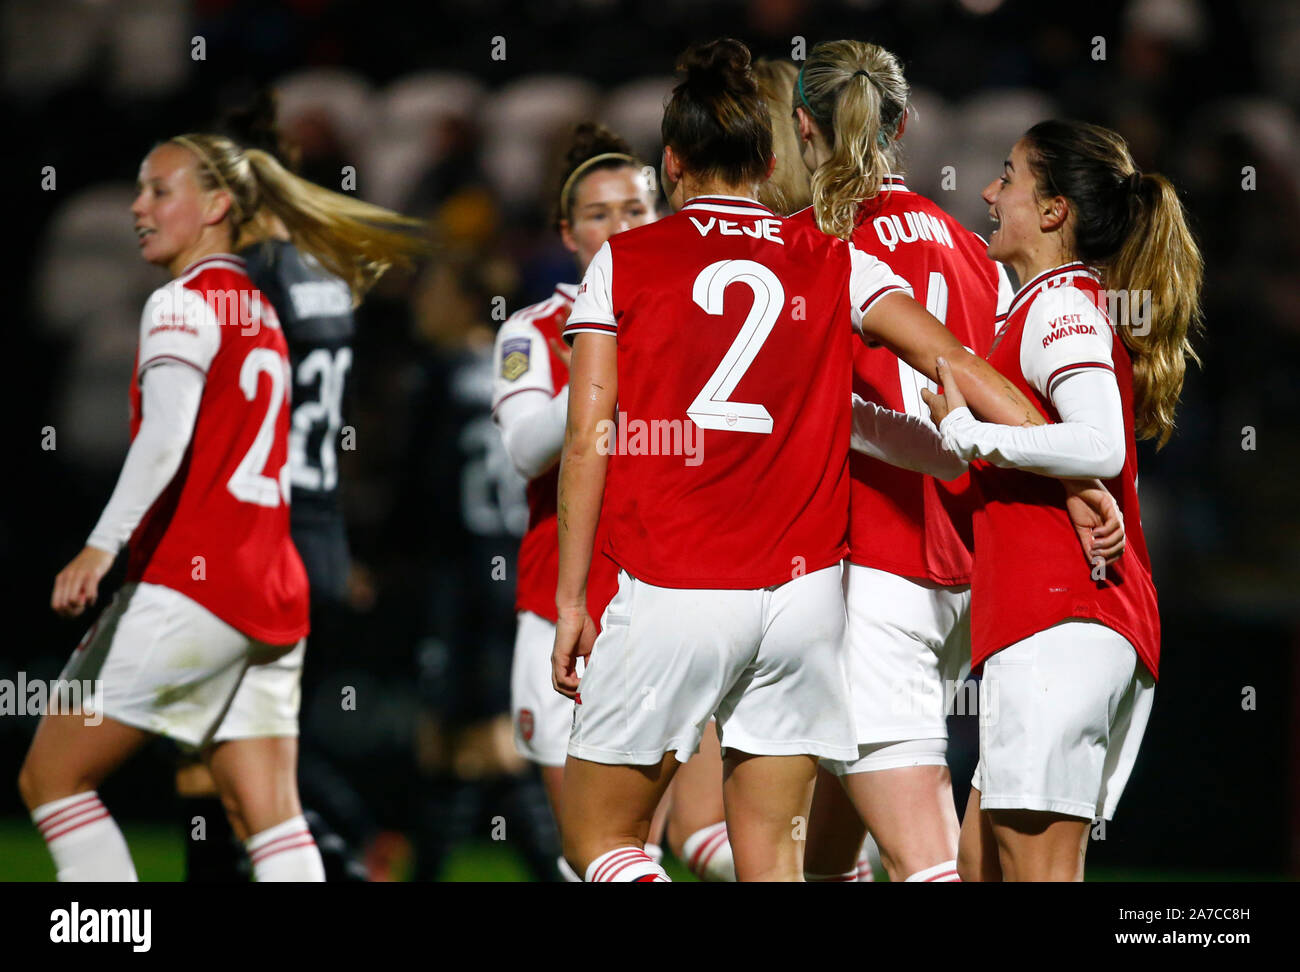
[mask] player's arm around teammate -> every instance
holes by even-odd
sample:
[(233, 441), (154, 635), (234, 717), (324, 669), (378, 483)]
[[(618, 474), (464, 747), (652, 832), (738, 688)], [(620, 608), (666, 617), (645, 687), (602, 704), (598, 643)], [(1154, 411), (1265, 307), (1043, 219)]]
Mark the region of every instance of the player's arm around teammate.
[[(705, 297), (689, 283), (730, 267), (753, 274), (765, 290), (780, 286), (774, 271), (742, 255), (769, 252), (786, 267), (777, 218), (752, 200), (756, 186), (771, 169), (771, 134), (748, 67), (748, 51), (736, 41), (722, 41), (686, 52), (682, 79), (665, 114), (665, 178), (677, 216), (611, 240), (590, 268), (567, 332), (575, 336), (567, 437), (560, 478), (558, 623), (553, 663), (557, 688), (578, 697), (575, 659), (590, 655), (594, 634), (582, 591), (608, 464), (598, 427), (613, 418), (617, 395), (621, 425), (695, 412), (686, 435), (707, 427), (722, 455), (685, 463), (669, 455), (619, 454), (619, 498), (636, 506), (690, 481), (708, 485), (689, 507), (707, 521), (731, 522), (738, 497), (727, 485), (754, 492), (737, 477), (713, 478), (786, 440), (761, 435), (763, 418), (717, 426), (699, 389), (736, 337), (731, 326), (698, 328)], [(563, 831), (567, 857), (589, 880), (664, 879), (640, 851), (651, 812), (678, 763), (696, 749), (704, 725), (715, 712), (727, 751), (724, 796), (738, 875), (742, 880), (799, 880), (801, 871), (794, 821), (806, 813), (815, 759), (798, 753), (810, 737), (793, 727), (794, 737), (778, 743), (741, 676), (747, 664), (759, 665), (765, 692), (775, 700), (777, 672), (790, 669), (789, 682), (799, 682), (802, 662), (790, 654), (794, 645), (759, 644), (762, 612), (777, 609), (796, 588), (836, 601), (839, 580), (818, 569), (789, 583), (789, 564), (762, 563), (728, 527), (704, 528), (709, 551), (687, 550), (680, 533), (691, 512), (675, 504), (656, 535), (636, 541), (643, 524), (615, 516), (610, 540), (623, 571), (594, 660), (585, 673), (566, 769)], [(800, 361), (800, 391), (817, 347), (847, 350), (835, 327), (838, 293), (824, 299)], [(823, 741), (849, 735), (838, 713), (822, 723), (809, 706), (799, 706), (794, 721)], [(808, 645), (819, 661), (803, 678), (832, 679), (837, 641), (828, 629)], [(812, 557), (822, 558), (837, 541), (832, 503)], [(747, 366), (771, 384), (782, 357), (769, 352)], [(806, 433), (817, 439), (832, 429), (825, 406), (805, 423)], [(783, 423), (794, 404), (790, 372), (780, 370)], [(846, 252), (839, 251), (831, 286), (843, 287), (847, 274)], [(669, 340), (682, 350), (675, 354), (644, 354), (645, 345)], [(619, 677), (621, 655), (642, 674)], [(773, 320), (783, 314), (784, 301), (768, 304)], [(625, 734), (620, 710), (636, 717)], [(658, 262), (673, 279), (650, 269)], [(747, 581), (755, 566), (764, 576)], [(834, 374), (830, 363), (815, 373)]]
[[(554, 662), (556, 686), (577, 696), (576, 658), (590, 653), (594, 633), (582, 607), (582, 587), (605, 477), (608, 429), (617, 396), (621, 429), (677, 422), (682, 411), (716, 446), (684, 467), (664, 452), (636, 448), (613, 464), (618, 504), (609, 545), (624, 570), (608, 617), (620, 616), (619, 633), (606, 629), (584, 680), (566, 765), (565, 842), (570, 861), (599, 879), (619, 853), (619, 871), (645, 867), (638, 850), (650, 808), (672, 773), (669, 748), (682, 760), (698, 747), (700, 729), (715, 712), (725, 757), (724, 799), (738, 878), (800, 880), (802, 849), (795, 822), (805, 817), (816, 757), (845, 758), (851, 753), (847, 688), (840, 663), (843, 615), (838, 573), (847, 514), (848, 348), (835, 334), (848, 301), (854, 328), (932, 373), (937, 354), (963, 354), (950, 333), (906, 295), (907, 286), (881, 262), (815, 230), (784, 223), (752, 199), (756, 185), (772, 171), (771, 130), (755, 91), (743, 45), (724, 40), (685, 55), (686, 74), (665, 114), (664, 173), (677, 216), (611, 240), (592, 263), (565, 334), (577, 334), (570, 399), (570, 436), (561, 468), (559, 611)], [(980, 360), (962, 362), (982, 410), (1027, 417), (1033, 407)], [(806, 295), (808, 323), (792, 324), (784, 294)], [(783, 494), (754, 484), (781, 467)], [(749, 395), (767, 399), (760, 404), (731, 398), (743, 378)], [(779, 608), (782, 624), (756, 620)], [(789, 502), (789, 491), (809, 493), (807, 502)], [(651, 509), (666, 522), (647, 531)], [(794, 382), (798, 382), (799, 419), (794, 422)]]
[[(964, 407), (959, 380), (948, 377), (944, 396), (931, 396), (932, 411), (948, 445), (967, 458), (984, 460), (977, 472), (985, 505), (976, 514), (977, 543), (989, 537), (995, 570), (975, 580), (978, 625), (973, 634), (974, 663), (984, 665), (983, 694), (997, 714), (981, 712), (981, 755), (961, 836), (961, 870), (972, 879), (1082, 880), (1090, 820), (1111, 818), (1134, 764), (1151, 707), (1159, 658), (1159, 617), (1138, 507), (1135, 437), (1168, 440), (1188, 358), (1196, 359), (1188, 338), (1198, 323), (1202, 262), (1174, 188), (1160, 175), (1139, 173), (1121, 136), (1096, 125), (1049, 121), (1035, 126), (1015, 145), (1001, 175), (982, 194), (998, 227), (990, 238), (990, 256), (1008, 261), (1026, 283), (1017, 295), (992, 362), (1035, 399), (1054, 425), (1017, 430), (974, 421)], [(1016, 544), (1037, 546), (1062, 532), (1062, 514), (1041, 476), (1093, 475), (1105, 478), (1128, 520), (1129, 544), (1121, 560), (1099, 575), (1072, 561), (1049, 557), (1027, 565)], [(1106, 292), (1139, 296), (1130, 302), (1111, 304)], [(1070, 603), (1050, 595), (1070, 591)]]
[[(969, 519), (961, 497), (970, 486), (964, 482), (950, 491), (933, 481), (854, 458), (848, 577), (849, 647), (860, 757), (834, 767), (877, 840), (893, 880), (953, 880), (958, 829), (946, 761), (945, 715), (968, 657), (970, 533), (954, 518)], [(798, 216), (890, 263), (932, 313), (942, 319), (968, 363), (986, 353), (992, 340), (995, 317), (1011, 297), (1005, 273), (984, 253), (986, 245), (931, 201), (906, 187), (899, 144), (908, 121), (908, 86), (896, 56), (873, 44), (846, 40), (817, 44), (792, 83), (793, 124), (812, 183), (813, 206)], [(854, 448), (878, 460), (948, 480), (963, 474), (965, 463), (946, 449), (928, 421), (919, 391), (935, 378), (932, 367), (903, 365), (881, 350), (862, 346), (854, 352), (855, 391), (883, 403), (855, 402)], [(862, 830), (851, 808), (824, 771), (810, 829), (810, 871), (842, 877), (853, 870)], [(1042, 421), (1010, 412), (1000, 422)], [(1079, 511), (1088, 527), (1100, 520), (1090, 510)], [(1087, 552), (1095, 537), (1080, 535)], [(1097, 489), (1093, 499), (1105, 504), (1105, 492)]]

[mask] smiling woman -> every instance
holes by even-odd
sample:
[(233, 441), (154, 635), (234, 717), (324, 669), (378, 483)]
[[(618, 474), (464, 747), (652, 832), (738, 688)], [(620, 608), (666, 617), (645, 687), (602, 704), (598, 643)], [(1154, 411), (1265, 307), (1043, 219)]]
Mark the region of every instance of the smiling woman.
[(126, 583), (78, 647), (62, 676), (101, 682), (100, 724), (52, 711), (42, 719), (20, 774), (20, 790), (64, 880), (133, 880), (136, 874), (122, 834), (95, 789), (154, 733), (203, 753), (226, 802), (252, 834), (246, 842), (258, 880), (323, 880), (320, 856), (303, 819), (293, 775), (280, 779), (234, 742), (211, 743), (249, 665), (267, 663), (296, 650), (309, 629), (307, 577), (289, 534), (289, 360), (277, 316), (248, 278), (244, 261), (231, 253), (241, 236), (276, 216), (303, 248), (339, 274), (358, 298), (392, 262), (410, 259), (423, 245), (406, 232), (416, 222), (307, 183), (286, 171), (269, 155), (216, 135), (180, 135), (155, 147), (142, 163), (132, 211), (143, 259), (167, 269), (174, 279), (152, 294), (142, 316), (135, 377), (130, 392), (133, 441), (113, 494), (82, 551), (56, 578), (50, 605), (61, 615), (78, 616), (97, 600), (99, 583), (125, 544), (130, 552)]
[[(1111, 819), (1134, 766), (1152, 705), (1160, 657), (1160, 619), (1138, 502), (1136, 438), (1168, 439), (1188, 357), (1195, 360), (1188, 336), (1198, 323), (1202, 261), (1174, 189), (1162, 176), (1139, 173), (1121, 136), (1097, 125), (1049, 120), (1033, 127), (1014, 145), (1001, 174), (982, 193), (998, 228), (990, 237), (989, 255), (1013, 266), (1023, 283), (990, 352), (989, 362), (1033, 400), (1050, 425), (1018, 429), (975, 420), (964, 406), (958, 381), (942, 369), (945, 395), (929, 397), (946, 446), (966, 460), (981, 460), (972, 473), (981, 498), (972, 520), (979, 557), (973, 569), (972, 667), (983, 667), (982, 693), (996, 686), (1001, 718), (981, 726), (980, 757), (960, 838), (962, 876), (986, 880), (1082, 880), (1090, 821)], [(1060, 549), (1070, 531), (1060, 491), (1048, 476), (1098, 476), (1107, 481), (1127, 525), (1126, 549), (1117, 563), (1091, 569)], [(1107, 318), (1106, 288), (1140, 293), (1151, 304), (1140, 328), (1128, 303), (1114, 321)]]

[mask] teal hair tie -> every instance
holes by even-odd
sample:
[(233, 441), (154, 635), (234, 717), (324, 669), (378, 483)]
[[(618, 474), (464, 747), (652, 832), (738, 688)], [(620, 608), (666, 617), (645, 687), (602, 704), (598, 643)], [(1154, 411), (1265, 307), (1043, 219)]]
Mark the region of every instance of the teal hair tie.
[(802, 102), (814, 119), (821, 120), (808, 101), (804, 92), (803, 77), (804, 69), (806, 66), (806, 61), (800, 68), (797, 77), (797, 91)]

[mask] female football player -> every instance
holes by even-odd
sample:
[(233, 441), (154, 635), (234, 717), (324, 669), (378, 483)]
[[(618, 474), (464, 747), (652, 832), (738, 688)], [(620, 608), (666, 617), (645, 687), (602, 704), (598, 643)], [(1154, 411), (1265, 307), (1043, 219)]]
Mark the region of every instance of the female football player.
[[(846, 585), (849, 663), (859, 750), (856, 759), (827, 764), (845, 784), (841, 790), (824, 768), (809, 829), (808, 871), (846, 881), (857, 866), (864, 822), (876, 840), (891, 880), (955, 881), (958, 826), (946, 757), (946, 714), (969, 658), (971, 547), (967, 476), (949, 483), (857, 453), (851, 459), (851, 511)], [(1006, 272), (985, 254), (986, 244), (927, 198), (907, 189), (900, 144), (909, 115), (909, 88), (896, 56), (875, 44), (842, 39), (816, 45), (791, 86), (795, 127), (804, 162), (812, 173), (813, 206), (796, 216), (888, 263), (960, 343), (983, 358), (992, 343), (996, 317), (1011, 298)], [(854, 393), (881, 406), (917, 417), (927, 413), (919, 392), (933, 383), (884, 348), (857, 344), (854, 351)]]
[[(556, 489), (569, 393), (568, 382), (569, 348), (560, 341), (560, 333), (571, 309), (578, 286), (560, 282), (551, 297), (516, 312), (501, 327), (495, 342), (493, 413), (514, 466), (528, 481), (529, 525), (520, 547), (516, 593), (517, 629), (511, 676), (511, 704), (517, 750), (539, 766), (555, 818), (560, 819), (565, 752), (572, 721), (572, 702), (556, 692), (551, 684), (550, 655), (554, 642), (556, 614), (554, 595), (558, 567)], [(655, 197), (641, 162), (623, 139), (597, 123), (583, 122), (576, 127), (566, 155), (553, 223), (566, 248), (573, 254), (581, 277), (597, 251), (614, 234), (655, 220)], [(596, 618), (615, 591), (617, 567), (599, 551), (593, 558), (588, 584), (589, 602)], [(559, 865), (565, 876), (578, 881), (561, 857)]]
[[(999, 178), (982, 192), (995, 225), (987, 254), (1013, 267), (1022, 283), (988, 360), (1021, 389), (1053, 424), (1023, 430), (975, 420), (964, 406), (962, 380), (940, 367), (944, 395), (925, 394), (946, 446), (967, 460), (983, 460), (972, 472), (981, 500), (973, 519), (978, 558), (973, 568), (972, 665), (983, 666), (980, 757), (961, 834), (960, 869), (964, 879), (1082, 880), (1090, 821), (1111, 818), (1134, 764), (1152, 704), (1159, 659), (1159, 616), (1138, 506), (1135, 437), (1169, 440), (1188, 358), (1197, 360), (1188, 337), (1199, 325), (1202, 260), (1173, 186), (1161, 175), (1139, 172), (1122, 137), (1108, 129), (1077, 122), (1046, 121), (1033, 127), (1015, 144)], [(1115, 565), (1090, 569), (1068, 550), (1069, 520), (1052, 476), (1096, 476), (1108, 482), (1128, 525), (1128, 547)]]
[(413, 222), (298, 179), (262, 150), (243, 150), (224, 137), (191, 133), (156, 145), (141, 165), (133, 213), (143, 259), (167, 269), (173, 279), (154, 293), (145, 307), (131, 399), (134, 438), (116, 488), (83, 550), (56, 578), (51, 603), (57, 613), (76, 617), (97, 600), (99, 583), (125, 544), (130, 548), (127, 582), (78, 647), (62, 677), (98, 681), (97, 722), (69, 714), (47, 714), (41, 721), (19, 777), (20, 791), (54, 858), (60, 880), (131, 880), (136, 875), (122, 834), (96, 794), (96, 787), (154, 733), (204, 752), (224, 801), (235, 809), (250, 835), (246, 844), (257, 880), (322, 880), (322, 861), (302, 816), (294, 774), (278, 772), (281, 760), (250, 741), (209, 745), (249, 665), (274, 661), (292, 652), (308, 632), (308, 579), (289, 534), (289, 358), (277, 316), (246, 276), (244, 260), (231, 254), (243, 232), (263, 219), (278, 219), (302, 248), (345, 282), (356, 300), (392, 261), (403, 259), (416, 245), (404, 230)]
[[(711, 721), (703, 732), (698, 753), (677, 770), (669, 795), (670, 805), (666, 833), (670, 848), (695, 876), (704, 881), (735, 881), (735, 873), (731, 850), (726, 835), (721, 779), (722, 765), (715, 724)], [(777, 214), (785, 217), (811, 204), (809, 173), (799, 156), (797, 137), (789, 121), (792, 109), (790, 99), (797, 71), (792, 62), (761, 58), (752, 65), (759, 92), (772, 122), (773, 148), (776, 161), (771, 177), (760, 185), (757, 200)]]
[[(324, 270), (294, 242), (284, 222), (266, 213), (244, 226), (237, 244), (250, 280), (275, 310), (288, 346), (292, 379), (289, 458), (291, 536), (304, 564), (309, 582), (312, 630), (323, 637), (314, 641), (313, 658), (330, 649), (329, 631), (336, 623), (347, 594), (350, 559), (339, 484), (338, 447), (343, 427), (354, 332), (353, 295), (346, 281)], [(247, 748), (286, 785), (298, 778), (306, 795), (312, 788), (338, 790), (339, 774), (318, 771), (323, 756), (318, 752), (299, 770), (299, 710), (301, 706), (305, 643), (272, 664), (250, 666), (212, 740)], [(241, 845), (249, 835), (232, 804), (225, 810), (237, 843), (209, 816), (207, 803), (219, 795), (203, 761), (196, 754), (178, 769), (179, 816), (186, 822), (199, 813), (209, 820), (209, 832), (204, 840), (187, 840), (187, 880), (234, 880), (243, 868)], [(247, 107), (231, 113), (224, 122), (225, 133), (242, 146), (265, 150), (293, 170), (295, 152), (278, 131), (274, 93), (263, 90)], [(350, 850), (341, 836), (327, 829), (328, 839), (319, 842), (330, 881), (352, 873)], [(326, 823), (309, 803), (306, 815), (319, 837)], [(346, 793), (358, 807), (363, 805), (358, 796)]]
[[(979, 410), (1014, 423), (1031, 420), (1032, 407), (907, 295), (907, 285), (880, 262), (811, 226), (792, 225), (753, 200), (773, 166), (771, 128), (742, 43), (728, 39), (689, 49), (663, 120), (664, 168), (675, 216), (610, 238), (592, 260), (564, 330), (574, 343), (568, 416), (558, 495), (559, 562), (553, 680), (576, 703), (565, 771), (562, 832), (567, 859), (587, 881), (658, 881), (667, 876), (642, 850), (652, 813), (677, 766), (695, 751), (706, 722), (715, 715), (724, 759), (724, 804), (739, 880), (802, 880), (802, 835), (818, 758), (849, 759), (856, 755), (842, 651), (844, 617), (840, 570), (847, 524), (850, 350), (841, 331), (847, 302), (853, 328), (895, 351), (934, 378), (936, 357), (955, 358)], [(587, 606), (586, 580), (609, 467), (607, 551), (620, 569), (618, 591), (604, 612), (599, 643)], [(575, 667), (579, 657), (588, 659), (581, 685)]]

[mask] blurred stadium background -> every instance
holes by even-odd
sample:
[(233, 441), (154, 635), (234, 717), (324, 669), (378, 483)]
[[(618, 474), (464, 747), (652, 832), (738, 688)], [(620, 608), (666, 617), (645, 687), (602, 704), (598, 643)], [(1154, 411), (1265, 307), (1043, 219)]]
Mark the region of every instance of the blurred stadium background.
[[(55, 677), (86, 625), (56, 620), (47, 607), (52, 578), (81, 546), (111, 490), (127, 446), (126, 396), (142, 301), (162, 277), (138, 258), (129, 210), (138, 162), (158, 138), (208, 127), (266, 83), (280, 91), (282, 127), (301, 148), (305, 175), (335, 189), (353, 165), (357, 195), (431, 220), (440, 255), (416, 274), (391, 275), (361, 309), (349, 413), (357, 447), (340, 458), (355, 568), (349, 604), (312, 637), (302, 726), (320, 795), (306, 798), (352, 840), (373, 879), (528, 880), (532, 824), (513, 784), (508, 722), (456, 715), (467, 693), (503, 709), (508, 690), (511, 584), (490, 579), (492, 556), (513, 558), (520, 487), (485, 427), (485, 411), (457, 399), (452, 375), (468, 356), (479, 362), (495, 296), (515, 310), (576, 274), (549, 226), (554, 160), (574, 120), (600, 118), (656, 163), (660, 112), (676, 53), (690, 41), (738, 35), (758, 54), (790, 58), (793, 44), (849, 36), (878, 41), (903, 57), (917, 111), (905, 138), (910, 182), (979, 232), (987, 222), (978, 194), (1022, 130), (1045, 116), (1078, 116), (1122, 131), (1142, 168), (1166, 172), (1185, 194), (1207, 262), (1204, 367), (1189, 373), (1176, 438), (1162, 453), (1143, 447), (1141, 493), (1166, 632), (1160, 696), (1120, 815), (1089, 848), (1090, 876), (1102, 879), (1278, 878), (1300, 874), (1300, 520), (1296, 502), (1300, 341), (1300, 9), (1290, 0), (1113, 0), (1069, 5), (987, 0), (566, 0), (521, 5), (500, 0), (449, 0), (413, 5), (333, 0), (262, 3), (245, 0), (8, 0), (0, 14), (0, 86), (8, 138), (0, 160), (14, 235), (3, 268), (10, 309), (4, 414), (15, 437), (0, 548), (7, 570), (6, 615), (17, 622), (0, 657), (0, 679)], [(179, 879), (183, 841), (167, 747), (159, 743), (103, 788), (147, 879)], [(45, 880), (54, 872), (13, 786), (36, 717), (0, 717), (0, 880)], [(974, 720), (954, 717), (953, 768), (960, 807), (974, 758)], [(341, 686), (356, 689), (356, 711), (340, 707)], [(954, 166), (956, 189), (940, 188), (941, 167)], [(56, 428), (57, 450), (40, 448), (44, 427)]]

